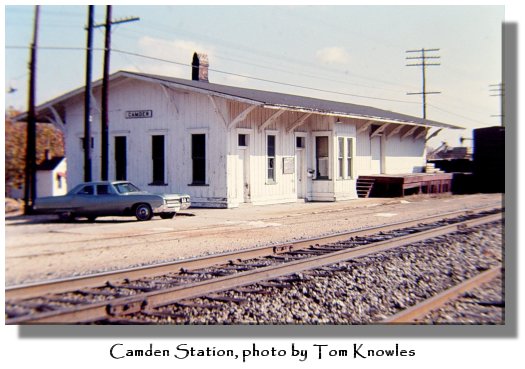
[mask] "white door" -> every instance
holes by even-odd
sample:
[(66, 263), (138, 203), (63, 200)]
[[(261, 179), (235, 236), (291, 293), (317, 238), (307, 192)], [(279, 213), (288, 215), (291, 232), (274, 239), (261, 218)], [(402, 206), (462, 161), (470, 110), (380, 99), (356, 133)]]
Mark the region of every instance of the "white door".
[(250, 202), (250, 196), (251, 198), (250, 189), (249, 172), (250, 174), (249, 163), (250, 159), (248, 149), (238, 149), (237, 166), (237, 171), (236, 175), (237, 183), (237, 201), (240, 203), (246, 202)]
[(304, 199), (306, 192), (307, 178), (305, 158), (305, 149), (296, 149), (296, 161), (297, 165), (296, 169), (297, 197), (299, 199)]
[(244, 150), (243, 169), (243, 192), (244, 202), (250, 202), (251, 197), (250, 184), (250, 154), (248, 149)]
[(372, 174), (383, 174), (382, 152), (381, 136), (376, 136), (371, 138), (371, 164)]

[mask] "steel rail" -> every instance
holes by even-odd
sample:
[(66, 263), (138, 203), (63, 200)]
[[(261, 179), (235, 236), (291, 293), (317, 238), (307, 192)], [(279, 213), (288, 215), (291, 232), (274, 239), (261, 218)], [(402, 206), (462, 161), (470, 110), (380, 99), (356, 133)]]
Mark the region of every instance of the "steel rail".
[(292, 243), (284, 243), (228, 252), (201, 257), (146, 266), (101, 273), (78, 277), (67, 278), (17, 286), (13, 286), (5, 288), (5, 300), (25, 299), (55, 293), (72, 291), (82, 288), (98, 287), (107, 283), (115, 283), (127, 279), (131, 280), (147, 276), (151, 277), (163, 275), (170, 273), (178, 273), (181, 269), (190, 270), (204, 268), (236, 260), (242, 260), (302, 249), (317, 243), (332, 243), (344, 241), (352, 237), (364, 237), (373, 235), (380, 231), (385, 232), (418, 225), (422, 223), (451, 218), (463, 215), (470, 215), (475, 211), (492, 210), (499, 209), (492, 206), (450, 212), (412, 220), (393, 223), (338, 233), (332, 235), (299, 240)]
[(114, 299), (109, 302), (105, 301), (79, 307), (35, 314), (29, 317), (25, 316), (5, 320), (6, 324), (79, 323), (105, 319), (110, 316), (129, 314), (173, 303), (181, 300), (199, 297), (210, 293), (219, 292), (290, 274), (368, 255), (374, 253), (385, 251), (468, 228), (500, 220), (502, 219), (502, 214), (493, 214), (488, 216), (449, 225), (400, 237), (314, 257), (307, 258), (303, 260), (291, 261), (280, 265), (266, 267), (200, 282), (191, 285), (179, 286), (157, 291), (146, 292), (142, 294)]
[[(416, 320), (422, 318), (432, 311), (441, 307), (448, 302), (457, 298), (463, 293), (473, 289), (499, 276), (503, 273), (502, 266), (500, 265), (483, 272), (474, 277), (469, 279), (422, 302), (400, 312), (382, 321), (381, 323), (392, 324), (412, 324), (416, 322)], [(421, 324), (426, 324), (422, 322)]]

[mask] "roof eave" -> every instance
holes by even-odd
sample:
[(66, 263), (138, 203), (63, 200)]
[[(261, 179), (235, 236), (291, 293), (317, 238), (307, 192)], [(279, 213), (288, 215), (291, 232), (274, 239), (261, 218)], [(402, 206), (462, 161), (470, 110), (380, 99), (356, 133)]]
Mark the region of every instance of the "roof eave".
[(458, 126), (428, 120), (424, 120), (429, 123), (418, 122), (407, 120), (402, 120), (390, 119), (382, 117), (367, 115), (361, 115), (342, 112), (330, 111), (324, 111), (295, 106), (291, 106), (276, 104), (264, 104), (262, 107), (270, 109), (283, 109), (300, 112), (309, 113), (314, 113), (331, 116), (342, 117), (364, 120), (371, 120), (383, 123), (403, 124), (406, 125), (434, 128), (451, 129), (462, 130), (466, 128)]

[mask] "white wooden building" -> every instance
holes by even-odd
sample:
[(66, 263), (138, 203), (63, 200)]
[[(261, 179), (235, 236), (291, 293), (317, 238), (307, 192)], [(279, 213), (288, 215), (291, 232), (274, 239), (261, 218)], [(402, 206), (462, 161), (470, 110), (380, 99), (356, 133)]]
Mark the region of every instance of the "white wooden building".
[[(109, 119), (109, 179), (126, 179), (151, 192), (170, 192), (191, 194), (193, 206), (218, 207), (236, 207), (243, 203), (270, 204), (298, 201), (333, 201), (357, 198), (356, 179), (361, 175), (414, 173), (423, 171), (425, 164), (425, 143), (429, 136), (444, 128), (459, 128), (454, 126), (365, 106), (221, 85), (208, 82), (206, 64), (201, 62), (199, 73), (194, 73), (192, 80), (121, 71), (110, 76)], [(71, 187), (83, 181), (84, 159), (83, 149), (84, 125), (84, 88), (80, 88), (37, 107), (39, 121), (48, 120), (60, 126), (64, 132), (68, 167), (67, 183)], [(100, 122), (101, 80), (93, 83), (92, 120), (91, 124), (92, 166), (93, 180), (100, 180), (101, 156)]]
[(48, 157), (46, 152), (46, 159), (37, 166), (36, 178), (37, 188), (36, 192), (38, 197), (66, 195), (67, 191), (67, 182), (66, 178), (67, 168), (67, 161), (65, 157), (56, 157), (52, 158)]

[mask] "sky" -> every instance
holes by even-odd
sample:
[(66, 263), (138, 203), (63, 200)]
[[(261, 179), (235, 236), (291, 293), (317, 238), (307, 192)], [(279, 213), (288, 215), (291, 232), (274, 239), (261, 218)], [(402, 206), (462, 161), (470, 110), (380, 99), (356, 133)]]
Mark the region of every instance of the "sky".
[[(210, 81), (218, 83), (304, 95), (378, 107), (418, 116), (422, 115), (419, 96), (405, 95), (421, 89), (420, 69), (406, 66), (406, 49), (439, 48), (440, 66), (428, 67), (428, 90), (442, 93), (429, 96), (428, 119), (469, 127), (498, 125), (499, 120), (490, 116), (499, 114), (499, 98), (490, 96), (489, 85), (501, 82), (501, 24), (504, 14), (503, 6), (405, 7), (296, 7), (292, 6), (247, 8), (233, 7), (130, 7), (114, 6), (114, 19), (138, 15), (141, 21), (114, 27), (113, 49), (169, 60), (163, 62), (116, 52), (112, 53), (112, 71), (123, 69), (191, 78), (189, 65), (193, 51), (208, 52), (211, 66)], [(493, 335), (490, 327), (451, 327), (454, 331), (438, 330), (406, 330), (398, 338), (385, 332), (384, 337), (374, 338), (375, 329), (346, 331), (334, 328), (334, 337), (287, 337), (287, 331), (277, 330), (276, 337), (260, 335), (261, 330), (235, 337), (230, 330), (212, 330), (208, 338), (202, 330), (157, 331), (157, 336), (137, 335), (137, 330), (97, 330), (99, 337), (91, 330), (43, 329), (3, 327), (6, 357), (38, 366), (47, 361), (57, 368), (71, 368), (71, 362), (80, 363), (80, 367), (110, 367), (107, 349), (116, 342), (133, 342), (141, 349), (151, 342), (169, 344), (199, 342), (203, 345), (240, 345), (250, 343), (284, 345), (290, 342), (342, 345), (356, 343), (391, 346), (395, 343), (417, 349), (417, 356), (409, 361), (373, 361), (358, 365), (368, 368), (402, 365), (407, 368), (479, 367), (514, 366), (523, 356), (523, 317), (517, 320), (518, 306), (523, 306), (523, 294), (516, 294), (517, 304), (509, 304), (509, 315), (517, 314), (507, 325), (507, 335)], [(38, 102), (42, 103), (84, 85), (86, 5), (80, 6), (42, 6), (39, 44), (53, 49), (40, 48), (38, 55)], [(6, 6), (1, 9), (5, 15), (4, 54), (5, 107), (12, 106), (24, 110), (27, 102), (28, 62), (33, 16), (33, 6)], [(517, 229), (523, 229), (523, 218), (512, 219), (514, 202), (523, 210), (523, 197), (511, 192), (507, 197), (507, 238), (515, 248), (519, 243), (516, 235)], [(516, 2), (505, 8), (506, 21), (516, 22), (525, 13)], [(455, 134), (440, 134), (435, 141), (449, 140), (450, 145), (459, 145), (458, 136), (469, 135), (469, 130)], [(94, 53), (94, 79), (101, 76), (102, 52)], [(104, 22), (104, 7), (96, 6), (96, 22)], [(103, 32), (96, 31), (95, 47), (102, 48)], [(144, 367), (145, 361), (125, 362), (126, 367)], [(267, 368), (271, 361), (261, 361), (252, 368)], [(307, 367), (325, 367), (332, 364), (328, 361)], [(290, 84), (318, 89), (291, 88)], [(263, 82), (254, 78), (276, 81), (282, 83)], [(516, 153), (523, 159), (523, 152), (514, 147)], [(523, 265), (523, 252), (516, 264)], [(15, 93), (6, 93), (10, 87), (17, 89)], [(516, 176), (521, 177), (523, 172), (515, 170)], [(520, 133), (514, 126), (509, 132)], [(508, 156), (510, 162), (519, 160)]]
[[(490, 86), (501, 83), (501, 26), (504, 19), (505, 6), (207, 6), (124, 6), (114, 5), (113, 20), (140, 16), (140, 21), (125, 23), (113, 27), (112, 36), (111, 71), (126, 70), (191, 79), (190, 62), (194, 51), (208, 54), (210, 65), (209, 82), (307, 96), (370, 106), (422, 117), (421, 95), (406, 95), (422, 91), (422, 67), (406, 66), (414, 61), (405, 58), (419, 55), (406, 50), (440, 49), (427, 54), (440, 58), (431, 60), (441, 65), (426, 68), (426, 91), (440, 93), (427, 96), (427, 119), (462, 126), (467, 130), (442, 132), (429, 143), (435, 147), (445, 140), (450, 146), (460, 146), (460, 137), (471, 137), (471, 128), (500, 125), (500, 98), (492, 95)], [(37, 103), (41, 104), (85, 84), (87, 5), (49, 6), (43, 5), (40, 15), (37, 62)], [(34, 6), (5, 6), (5, 106), (27, 110), (29, 47), (32, 39)], [(102, 77), (104, 27), (95, 31), (93, 62), (93, 80)], [(105, 6), (95, 6), (95, 24), (105, 23)]]

